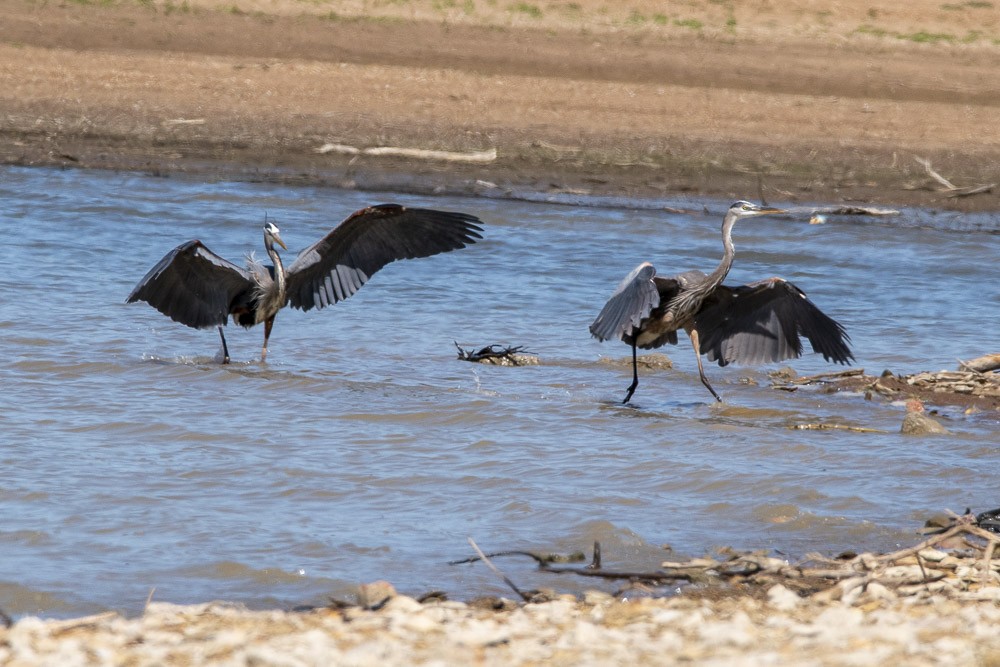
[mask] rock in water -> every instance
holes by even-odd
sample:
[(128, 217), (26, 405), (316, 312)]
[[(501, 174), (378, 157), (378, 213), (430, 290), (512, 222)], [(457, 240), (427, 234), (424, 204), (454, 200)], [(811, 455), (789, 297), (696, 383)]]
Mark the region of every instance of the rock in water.
[(937, 421), (923, 413), (924, 408), (922, 403), (918, 400), (914, 399), (907, 402), (906, 406), (907, 412), (901, 427), (900, 432), (904, 434), (916, 435), (947, 434), (950, 432)]

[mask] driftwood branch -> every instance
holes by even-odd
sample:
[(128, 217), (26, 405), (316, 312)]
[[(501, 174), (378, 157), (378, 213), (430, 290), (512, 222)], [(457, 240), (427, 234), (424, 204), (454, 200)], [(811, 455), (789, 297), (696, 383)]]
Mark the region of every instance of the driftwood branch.
[(888, 431), (873, 428), (834, 423), (824, 423), (805, 423), (795, 424), (789, 427), (792, 430), (840, 430), (852, 432), (867, 433), (876, 433), (883, 434), (888, 433)]
[(1000, 369), (1000, 353), (996, 354), (990, 354), (966, 361), (959, 360), (959, 364), (960, 370), (965, 370), (982, 373)]
[(879, 216), (893, 216), (900, 215), (900, 211), (895, 209), (889, 209), (872, 207), (852, 206), (828, 206), (826, 207), (795, 207), (787, 209), (789, 213), (796, 214), (823, 215), (856, 215)]
[(935, 527), (936, 533), (913, 546), (882, 555), (867, 553), (834, 558), (811, 553), (798, 564), (762, 553), (742, 553), (729, 549), (718, 550), (722, 558), (706, 557), (674, 562), (663, 562), (659, 569), (647, 572), (602, 569), (600, 561), (600, 544), (595, 541), (593, 562), (583, 568), (552, 564), (582, 561), (582, 553), (561, 557), (527, 551), (507, 551), (486, 555), (476, 547), (478, 557), (454, 561), (450, 564), (484, 561), (524, 598), (524, 594), (496, 569), (488, 559), (509, 556), (531, 557), (542, 572), (621, 580), (654, 585), (672, 585), (678, 582), (695, 582), (705, 584), (735, 584), (768, 590), (776, 584), (818, 600), (841, 600), (851, 604), (866, 594), (897, 597), (938, 592), (959, 597), (994, 599), (1000, 598), (1000, 562), (996, 557), (1000, 535), (990, 530), (1000, 530), (1000, 508), (974, 516), (969, 512), (961, 516), (952, 514), (948, 523)]
[(512, 556), (525, 556), (535, 561), (540, 571), (556, 574), (574, 574), (580, 576), (608, 579), (641, 581), (649, 583), (669, 583), (677, 581), (692, 581), (692, 574), (685, 572), (669, 572), (661, 570), (645, 572), (606, 570), (601, 567), (601, 550), (599, 542), (594, 542), (594, 556), (590, 564), (584, 567), (571, 567), (552, 564), (560, 562), (576, 562), (584, 560), (583, 554), (578, 553), (567, 556), (560, 556), (549, 554), (539, 554), (531, 551), (513, 550), (485, 554), (477, 550), (477, 557), (451, 561), (449, 565), (472, 563), (481, 560), (493, 568), (488, 559)]
[(995, 184), (989, 184), (965, 187), (958, 187), (942, 176), (932, 168), (930, 160), (916, 156), (914, 156), (915, 161), (922, 165), (929, 176), (941, 185), (946, 193), (946, 197), (958, 197), (967, 196), (989, 192), (997, 185)]
[(481, 151), (461, 152), (386, 146), (362, 148), (343, 144), (327, 143), (313, 150), (320, 154), (335, 153), (356, 156), (360, 155), (371, 156), (384, 156), (455, 162), (488, 163), (497, 160), (497, 152), (496, 148)]

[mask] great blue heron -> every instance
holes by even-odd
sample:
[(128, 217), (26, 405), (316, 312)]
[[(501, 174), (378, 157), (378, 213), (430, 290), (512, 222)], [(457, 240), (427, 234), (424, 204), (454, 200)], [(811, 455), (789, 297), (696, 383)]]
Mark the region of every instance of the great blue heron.
[(781, 209), (759, 206), (746, 201), (737, 201), (727, 210), (722, 227), (724, 255), (718, 267), (709, 276), (694, 269), (669, 278), (658, 277), (652, 264), (645, 262), (636, 267), (622, 282), (590, 327), (592, 335), (602, 341), (617, 337), (632, 347), (633, 380), (622, 403), (628, 403), (638, 385), (636, 348), (653, 349), (666, 343), (677, 344), (677, 330), (685, 329), (695, 350), (700, 380), (717, 400), (722, 401), (704, 374), (701, 354), (723, 367), (730, 363), (758, 364), (798, 357), (802, 352), (801, 335), (808, 339), (814, 351), (821, 353), (826, 360), (845, 364), (853, 359), (844, 328), (822, 312), (793, 284), (777, 277), (735, 287), (721, 284), (731, 268), (735, 254), (731, 233), (736, 221), (746, 218), (787, 212)]
[(217, 327), (223, 344), (224, 364), (230, 361), (223, 330), (228, 318), (247, 328), (264, 323), (264, 338), (261, 361), (266, 361), (268, 341), (277, 312), (287, 304), (305, 311), (334, 304), (351, 296), (364, 285), (375, 272), (394, 260), (424, 257), (465, 247), (481, 238), (480, 219), (468, 214), (407, 207), (394, 204), (383, 204), (365, 208), (354, 213), (320, 240), (303, 250), (286, 271), (275, 248), (275, 243), (287, 250), (276, 226), (268, 221), (264, 225), (264, 246), (274, 265), (266, 266), (249, 254), (245, 269), (213, 253), (199, 240), (191, 240), (177, 247), (161, 259), (133, 289), (126, 302), (145, 301), (175, 321), (194, 328)]

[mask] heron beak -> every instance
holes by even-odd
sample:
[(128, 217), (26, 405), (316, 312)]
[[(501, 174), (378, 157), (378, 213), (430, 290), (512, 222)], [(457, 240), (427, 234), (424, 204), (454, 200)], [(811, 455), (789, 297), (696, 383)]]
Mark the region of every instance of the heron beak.
[(789, 210), (770, 207), (762, 207), (757, 213), (761, 215), (770, 214), (781, 214), (788, 213)]
[(275, 242), (279, 245), (285, 250), (287, 251), (287, 247), (286, 245), (281, 238), (277, 235), (273, 235), (273, 238)]

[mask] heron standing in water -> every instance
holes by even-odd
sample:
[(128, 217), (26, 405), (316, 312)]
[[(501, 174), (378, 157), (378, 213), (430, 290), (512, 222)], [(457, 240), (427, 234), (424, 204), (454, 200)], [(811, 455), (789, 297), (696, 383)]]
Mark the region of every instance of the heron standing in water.
[(303, 251), (286, 270), (274, 245), (287, 249), (275, 224), (265, 221), (263, 232), (265, 249), (273, 264), (267, 267), (250, 255), (245, 269), (217, 255), (198, 240), (191, 240), (177, 247), (161, 259), (132, 290), (125, 302), (145, 301), (172, 320), (194, 328), (217, 327), (223, 344), (224, 364), (230, 361), (223, 328), (229, 318), (247, 328), (264, 323), (264, 335), (261, 362), (266, 360), (268, 342), (277, 312), (287, 304), (305, 311), (328, 306), (352, 296), (380, 269), (394, 260), (425, 257), (471, 245), (481, 238), (480, 219), (468, 214), (384, 204), (358, 210), (321, 239)]
[(723, 367), (730, 363), (757, 364), (796, 358), (802, 354), (801, 335), (808, 339), (814, 351), (821, 353), (825, 360), (845, 364), (854, 359), (848, 345), (849, 338), (841, 325), (823, 313), (793, 284), (777, 277), (734, 287), (721, 285), (732, 265), (735, 253), (732, 237), (733, 226), (741, 219), (787, 212), (781, 209), (759, 206), (746, 201), (737, 201), (727, 210), (722, 227), (724, 255), (718, 267), (709, 276), (694, 269), (669, 278), (658, 277), (652, 263), (642, 262), (623, 280), (590, 327), (592, 335), (602, 341), (618, 337), (632, 348), (633, 380), (622, 403), (628, 403), (638, 386), (636, 348), (653, 349), (668, 343), (677, 344), (677, 331), (683, 329), (688, 335), (695, 350), (700, 380), (719, 402), (721, 398), (708, 381), (703, 368), (701, 354)]

